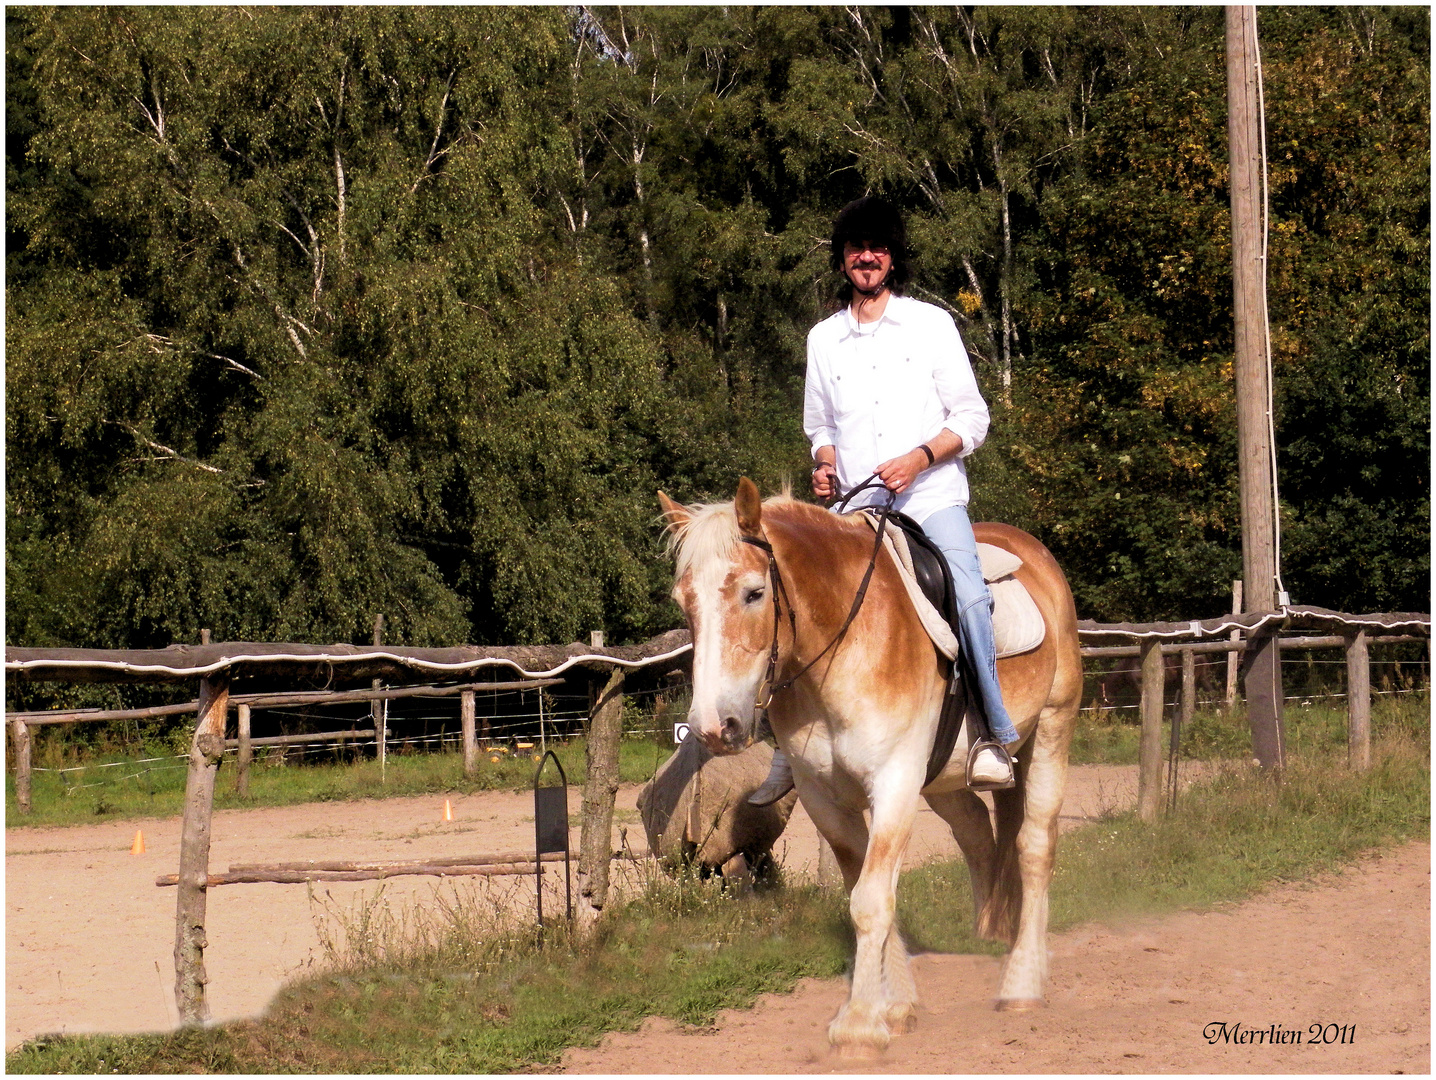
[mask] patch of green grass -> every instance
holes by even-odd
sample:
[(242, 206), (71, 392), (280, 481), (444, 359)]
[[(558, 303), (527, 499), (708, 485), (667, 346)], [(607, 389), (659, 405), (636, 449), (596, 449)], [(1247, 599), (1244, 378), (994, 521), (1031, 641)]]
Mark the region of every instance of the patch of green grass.
[[(1069, 755), (1071, 764), (1137, 764), (1142, 726), (1134, 711), (1099, 710), (1080, 714)], [(1248, 759), (1251, 755), (1251, 736), (1244, 707), (1231, 710), (1199, 710), (1181, 730), (1181, 760)], [(1288, 747), (1293, 754), (1344, 752), (1347, 742), (1347, 716), (1343, 701), (1300, 700), (1289, 701), (1283, 713)], [(1398, 732), (1417, 738), (1429, 736), (1429, 697), (1427, 693), (1378, 696), (1373, 701), (1371, 724), (1374, 739)], [(1174, 707), (1168, 705), (1161, 735), (1162, 757), (1167, 758)]]
[[(645, 863), (632, 871), (641, 877), (592, 936), (579, 941), (555, 927), (541, 946), (530, 928), (498, 925), (479, 893), (422, 915), (365, 908), (342, 917), (343, 938), (330, 943), (330, 970), (289, 985), (262, 1019), (200, 1031), (141, 1037), (66, 1037), (32, 1041), (6, 1057), (10, 1072), (460, 1072), (531, 1071), (552, 1066), (567, 1046), (592, 1044), (607, 1030), (632, 1030), (649, 1014), (705, 1025), (723, 1008), (745, 1006), (763, 992), (787, 990), (804, 976), (836, 976), (851, 958), (852, 940), (842, 896), (807, 887), (777, 888), (747, 896), (724, 891), (718, 882), (681, 874), (671, 879)], [(1052, 930), (1080, 923), (1236, 901), (1273, 882), (1303, 879), (1381, 845), (1430, 834), (1430, 771), (1426, 722), (1413, 705), (1386, 721), (1368, 773), (1347, 770), (1344, 751), (1295, 754), (1279, 776), (1267, 776), (1239, 761), (1219, 765), (1211, 779), (1184, 791), (1176, 810), (1152, 827), (1120, 813), (1062, 837), (1051, 897)], [(899, 889), (899, 923), (915, 949), (1000, 953), (999, 947), (971, 939), (970, 887), (961, 863), (922, 867), (905, 875)]]
[[(532, 785), (537, 764), (530, 755), (509, 752), (481, 754), (477, 776), (465, 778), (461, 753), (390, 754), (383, 769), (372, 757), (351, 762), (304, 764), (272, 752), (259, 754), (250, 769), (250, 797), (242, 799), (235, 790), (236, 770), (232, 753), (226, 755), (217, 779), (214, 804), (217, 810), (429, 794), (463, 794), (491, 790), (525, 790)], [(21, 815), (15, 798), (13, 774), (6, 777), (6, 824), (11, 827), (87, 824), (101, 817), (117, 820), (182, 814), (186, 772), (185, 761), (168, 761), (146, 773), (141, 766), (113, 757), (90, 761), (82, 773), (71, 773), (69, 782), (56, 772), (32, 773), (32, 813)], [(620, 779), (626, 783), (645, 783), (672, 751), (672, 746), (646, 739), (625, 739), (620, 742)], [(585, 741), (581, 736), (564, 743), (552, 743), (571, 785), (580, 785), (586, 780)], [(542, 782), (555, 783), (558, 775), (550, 763)]]
[(1430, 835), (1430, 773), (1426, 747), (1401, 740), (1379, 747), (1371, 771), (1360, 777), (1345, 768), (1344, 759), (1292, 758), (1278, 778), (1265, 776), (1253, 766), (1238, 763), (1221, 768), (1210, 781), (1190, 788), (1155, 825), (1145, 826), (1130, 813), (1115, 816), (1063, 837), (1051, 894), (1051, 926), (1054, 931), (1097, 918), (1117, 918), (1238, 901), (1273, 883), (1301, 880), (1351, 860), (1360, 852), (1385, 844)]

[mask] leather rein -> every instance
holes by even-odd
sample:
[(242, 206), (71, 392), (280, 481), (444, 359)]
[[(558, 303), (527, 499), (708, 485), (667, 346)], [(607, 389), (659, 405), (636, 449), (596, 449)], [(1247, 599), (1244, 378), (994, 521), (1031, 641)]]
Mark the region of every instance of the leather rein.
[(768, 667), (755, 704), (755, 715), (761, 722), (777, 693), (790, 687), (805, 674), (825, 655), (840, 643), (855, 619), (864, 601), (874, 570), (896, 494), (879, 482), (876, 472), (843, 496), (839, 490), (826, 506), (838, 505), (841, 511), (856, 494), (870, 487), (883, 486), (886, 494), (885, 502), (878, 510), (879, 521), (874, 545), (867, 568), (844, 623), (827, 645), (793, 676), (781, 682), (776, 682), (779, 663), (779, 633), (782, 605), (786, 603), (791, 632), (796, 643), (796, 619), (794, 607), (788, 597), (771, 543), (760, 537), (741, 535), (740, 540), (766, 552), (773, 600), (774, 620)]

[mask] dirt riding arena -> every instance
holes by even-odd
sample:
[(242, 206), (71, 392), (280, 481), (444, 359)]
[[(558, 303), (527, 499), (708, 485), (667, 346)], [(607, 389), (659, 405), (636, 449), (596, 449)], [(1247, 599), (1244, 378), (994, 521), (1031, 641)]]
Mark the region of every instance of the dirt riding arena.
[[(806, 982), (793, 994), (766, 997), (753, 1012), (726, 1015), (715, 1028), (689, 1033), (652, 1019), (635, 1035), (610, 1035), (597, 1049), (569, 1051), (564, 1064), (570, 1072), (1296, 1072), (1429, 1072), (1429, 845), (1411, 845), (1307, 888), (1286, 888), (1224, 911), (1120, 928), (1085, 927), (1054, 937), (1049, 1010), (1001, 1015), (989, 1011), (997, 959), (927, 955), (915, 960), (921, 996), (918, 1028), (874, 1064), (830, 1059), (821, 1032), (845, 993), (840, 981)], [(166, 1029), (175, 1023), (173, 984), (174, 890), (155, 887), (154, 877), (177, 869), (180, 821), (173, 819), (6, 831), (6, 1047), (47, 1032), (134, 1032)], [(210, 866), (323, 858), (406, 859), (532, 850), (532, 795), (524, 791), (453, 798), (453, 822), (442, 821), (442, 798), (426, 797), (215, 813)], [(283, 981), (322, 961), (319, 928), (335, 921), (310, 903), (304, 885), (254, 884), (212, 888), (209, 895), (208, 997), (216, 1020), (259, 1013)], [(350, 910), (383, 887), (390, 905), (421, 904), (439, 891), (483, 887), (496, 903), (531, 904), (532, 879), (395, 878), (385, 882), (317, 882), (314, 890), (332, 910)], [(1134, 767), (1074, 767), (1062, 823), (1069, 828), (1135, 799)], [(777, 851), (789, 873), (812, 873), (817, 861), (816, 833), (799, 807)], [(1303, 1045), (1208, 1045), (1202, 1028), (1213, 1021), (1254, 1029), (1303, 1032)], [(918, 818), (909, 863), (956, 855), (955, 844), (938, 818), (926, 810)], [(635, 808), (638, 787), (623, 788), (616, 820), (635, 849), (644, 846)], [(1355, 1045), (1306, 1045), (1313, 1024), (1357, 1025)], [(144, 828), (146, 855), (129, 854), (136, 827)], [(572, 789), (571, 816), (576, 823), (581, 792)]]

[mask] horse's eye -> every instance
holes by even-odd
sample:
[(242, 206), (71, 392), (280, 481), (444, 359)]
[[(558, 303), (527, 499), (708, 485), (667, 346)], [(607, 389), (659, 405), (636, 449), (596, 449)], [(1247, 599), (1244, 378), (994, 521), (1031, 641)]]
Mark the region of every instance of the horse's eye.
[(744, 591), (743, 598), (743, 603), (752, 605), (762, 599), (766, 590), (762, 587), (756, 587)]

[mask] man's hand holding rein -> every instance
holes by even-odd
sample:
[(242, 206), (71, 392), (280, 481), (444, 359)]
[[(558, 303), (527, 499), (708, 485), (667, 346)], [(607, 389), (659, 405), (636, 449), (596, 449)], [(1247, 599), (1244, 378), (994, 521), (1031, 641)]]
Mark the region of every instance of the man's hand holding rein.
[(817, 498), (826, 499), (832, 497), (836, 490), (837, 471), (836, 466), (836, 446), (821, 446), (815, 453), (815, 463), (813, 467), (811, 479), (813, 493)]
[(938, 435), (910, 451), (880, 464), (875, 471), (879, 479), (891, 490), (898, 494), (905, 492), (923, 471), (959, 455), (963, 447), (963, 439), (947, 428), (942, 428)]

